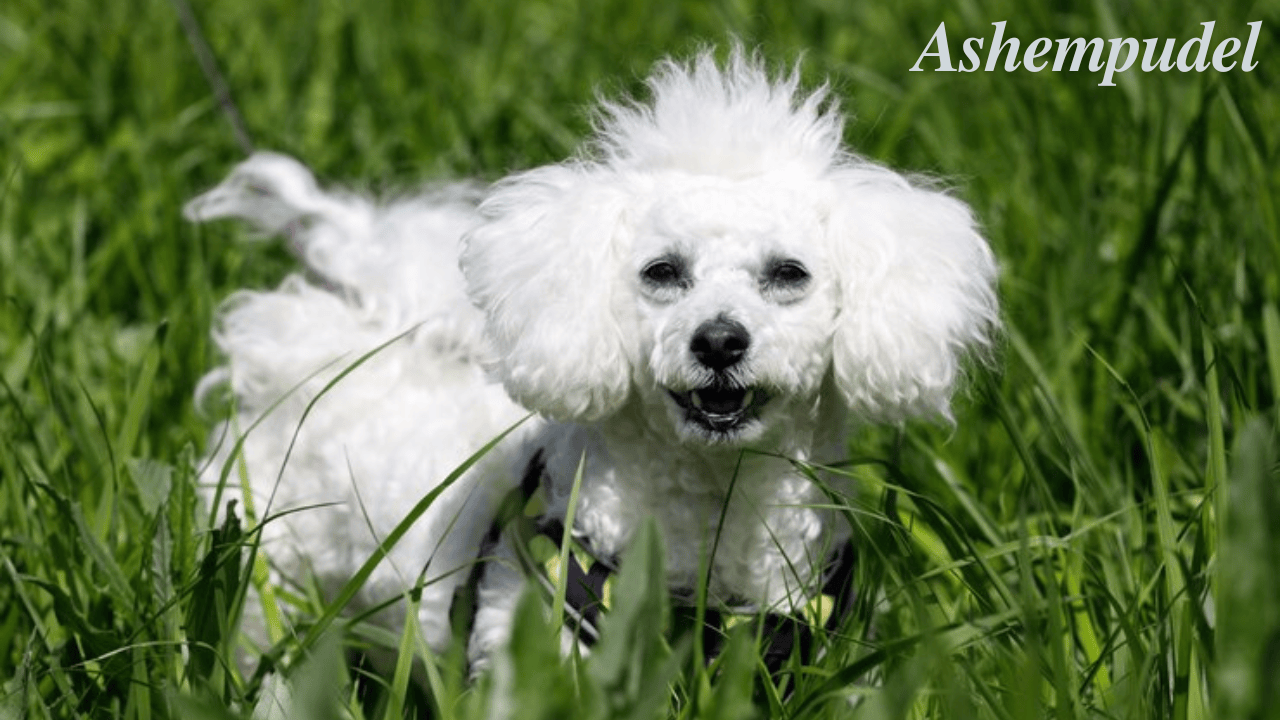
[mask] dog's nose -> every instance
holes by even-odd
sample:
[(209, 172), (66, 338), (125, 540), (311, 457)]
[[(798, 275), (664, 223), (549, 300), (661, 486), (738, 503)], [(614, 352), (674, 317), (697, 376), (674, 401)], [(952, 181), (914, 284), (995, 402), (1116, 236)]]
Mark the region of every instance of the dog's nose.
[(691, 342), (690, 349), (699, 362), (712, 369), (718, 371), (731, 367), (742, 359), (750, 344), (750, 335), (745, 327), (736, 321), (720, 317), (703, 323), (695, 332)]

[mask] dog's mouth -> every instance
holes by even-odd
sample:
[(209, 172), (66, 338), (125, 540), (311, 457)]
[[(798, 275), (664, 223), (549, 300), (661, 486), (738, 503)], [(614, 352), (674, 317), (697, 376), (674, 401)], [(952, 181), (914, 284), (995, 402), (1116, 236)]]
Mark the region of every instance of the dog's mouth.
[(668, 389), (668, 393), (684, 412), (687, 420), (716, 435), (728, 435), (757, 418), (759, 409), (770, 399), (767, 392), (757, 387), (741, 387), (724, 384), (712, 384), (701, 388), (680, 392)]

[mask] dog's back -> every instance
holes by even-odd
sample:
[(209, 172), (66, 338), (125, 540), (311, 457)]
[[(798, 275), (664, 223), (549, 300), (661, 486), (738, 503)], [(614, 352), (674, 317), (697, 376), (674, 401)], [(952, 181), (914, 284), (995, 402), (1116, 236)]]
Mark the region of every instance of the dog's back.
[[(471, 455), (526, 414), (482, 372), (482, 318), (467, 299), (456, 260), (459, 238), (474, 224), (474, 188), (455, 185), (380, 206), (356, 195), (322, 191), (306, 168), (288, 157), (259, 153), (240, 165), (222, 184), (189, 203), (185, 214), (194, 221), (240, 218), (265, 235), (286, 235), (306, 269), (271, 291), (238, 291), (223, 304), (213, 337), (226, 363), (205, 378), (198, 393), (205, 404), (222, 394), (235, 403), (231, 419), (217, 426), (200, 480), (209, 501), (241, 500), (251, 519), (265, 522), (261, 548), (282, 581), (304, 582), (310, 572), (331, 595), (367, 560), (408, 511)], [(499, 447), (444, 493), (382, 562), (356, 600), (366, 607), (398, 596), (426, 570), (419, 622), (429, 643), (439, 649), (449, 642), (448, 609), (455, 586), (465, 579), (497, 498), (510, 486), (509, 452)], [(247, 610), (251, 636), (266, 639), (252, 602)], [(391, 626), (404, 620), (394, 605), (385, 612)], [(251, 497), (244, 497), (239, 479), (243, 471)], [(237, 462), (229, 462), (243, 434)]]

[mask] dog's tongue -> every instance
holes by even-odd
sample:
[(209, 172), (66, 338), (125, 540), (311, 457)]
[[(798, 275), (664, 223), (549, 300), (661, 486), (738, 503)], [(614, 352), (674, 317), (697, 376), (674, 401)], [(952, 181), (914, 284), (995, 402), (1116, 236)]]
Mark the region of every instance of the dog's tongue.
[(716, 415), (728, 415), (738, 413), (747, 403), (747, 391), (742, 389), (736, 389), (704, 388), (693, 392), (693, 398), (695, 406), (704, 413)]

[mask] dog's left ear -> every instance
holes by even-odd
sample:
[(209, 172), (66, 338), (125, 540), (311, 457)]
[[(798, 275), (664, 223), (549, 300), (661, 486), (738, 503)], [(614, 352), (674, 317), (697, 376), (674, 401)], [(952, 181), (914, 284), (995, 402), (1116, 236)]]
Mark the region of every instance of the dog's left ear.
[(930, 416), (951, 419), (950, 400), (962, 374), (962, 362), (969, 351), (988, 349), (999, 322), (995, 288), (996, 264), (968, 206), (944, 193), (914, 184), (890, 170), (869, 164), (833, 170), (830, 175), (827, 241), (841, 281), (841, 307), (833, 340), (833, 367), (838, 386), (854, 414), (871, 421), (891, 421)]
[(471, 299), (486, 315), (486, 333), (497, 354), (495, 365), (509, 394), (522, 405), (557, 419), (594, 420), (616, 411), (629, 393), (631, 378), (623, 331), (614, 308), (622, 265), (619, 244), (627, 233), (628, 194), (616, 187), (609, 172), (586, 163), (548, 166), (512, 176), (496, 185), (480, 208), (484, 221), (465, 238), (460, 262)]

